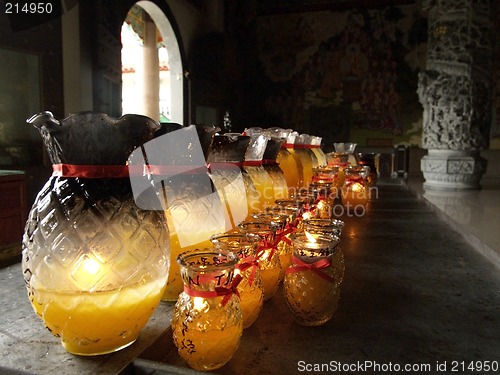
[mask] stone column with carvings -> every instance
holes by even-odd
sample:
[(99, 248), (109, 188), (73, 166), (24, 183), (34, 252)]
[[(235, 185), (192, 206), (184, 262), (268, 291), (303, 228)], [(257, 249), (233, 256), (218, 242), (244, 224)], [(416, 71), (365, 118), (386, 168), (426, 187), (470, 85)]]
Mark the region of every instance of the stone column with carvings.
[(480, 180), (486, 169), (486, 160), (480, 157), (479, 151), (488, 147), (492, 113), (494, 37), (494, 23), (491, 17), (495, 0), (423, 0), (423, 9), (428, 13), (428, 37), (426, 70), (420, 73), (418, 91), (419, 99), (423, 106), (423, 146), (429, 153), (421, 160), (421, 169), (425, 178), (424, 189), (442, 189), (449, 190), (478, 189)]

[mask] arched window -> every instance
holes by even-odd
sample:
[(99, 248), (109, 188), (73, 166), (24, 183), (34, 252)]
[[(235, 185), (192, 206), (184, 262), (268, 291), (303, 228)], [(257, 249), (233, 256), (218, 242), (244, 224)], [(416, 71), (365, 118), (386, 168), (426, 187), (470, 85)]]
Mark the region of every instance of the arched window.
[(138, 1), (129, 11), (122, 27), (122, 113), (133, 113), (145, 115), (162, 122), (172, 122), (183, 123), (184, 108), (183, 77), (183, 69), (179, 45), (171, 24), (161, 9), (151, 1)]

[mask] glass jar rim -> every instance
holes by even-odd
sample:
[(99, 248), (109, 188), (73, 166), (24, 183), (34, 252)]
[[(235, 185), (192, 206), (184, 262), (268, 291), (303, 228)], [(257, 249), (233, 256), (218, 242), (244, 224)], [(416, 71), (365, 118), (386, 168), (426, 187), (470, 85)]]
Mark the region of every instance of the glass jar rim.
[(345, 222), (341, 220), (337, 219), (315, 218), (309, 218), (303, 220), (305, 225), (309, 224), (318, 227), (318, 228), (325, 227), (333, 226), (338, 228), (342, 228), (345, 226)]
[(340, 240), (337, 236), (333, 235), (326, 235), (311, 233), (316, 241), (314, 242), (310, 241), (310, 240), (305, 233), (301, 232), (302, 233), (296, 233), (291, 235), (290, 238), (293, 244), (299, 246), (306, 248), (313, 251), (326, 249), (333, 250), (339, 244)]
[[(211, 272), (221, 268), (234, 267), (239, 262), (239, 258), (234, 252), (222, 249), (213, 248), (196, 249), (185, 252), (178, 255), (176, 260), (180, 267), (187, 268), (191, 268), (194, 270), (202, 272)], [(216, 261), (216, 259), (221, 259), (221, 261)]]
[(282, 225), (288, 221), (290, 215), (286, 213), (283, 213), (268, 211), (264, 212), (261, 212), (252, 214), (252, 217), (257, 220), (273, 221), (281, 225)]
[(254, 243), (256, 244), (259, 242), (260, 238), (257, 234), (251, 233), (247, 233), (239, 231), (240, 232), (223, 233), (219, 234), (215, 234), (210, 237), (210, 241), (215, 244), (216, 243), (223, 243), (227, 244), (231, 239), (244, 238), (250, 242), (250, 243)]
[[(245, 230), (249, 229), (247, 227), (254, 225), (259, 226), (255, 229), (260, 229), (267, 230), (273, 232), (277, 230), (281, 226), (280, 223), (274, 221), (258, 220), (245, 220), (238, 225), (238, 227), (244, 230)], [(258, 227), (262, 226), (262, 228), (258, 228)], [(253, 233), (255, 232), (250, 232)]]

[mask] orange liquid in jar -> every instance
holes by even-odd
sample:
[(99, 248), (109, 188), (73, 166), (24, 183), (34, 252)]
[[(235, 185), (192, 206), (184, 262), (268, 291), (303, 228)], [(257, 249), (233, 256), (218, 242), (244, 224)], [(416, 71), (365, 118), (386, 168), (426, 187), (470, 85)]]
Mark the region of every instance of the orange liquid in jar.
[(167, 283), (162, 298), (163, 301), (176, 301), (183, 290), (184, 286), (181, 276), (180, 268), (176, 260), (179, 254), (187, 251), (212, 247), (212, 243), (209, 238), (215, 233), (222, 233), (226, 230), (223, 221), (220, 227), (208, 226), (199, 225), (204, 222), (202, 217), (193, 224), (199, 223), (196, 227), (186, 227), (181, 228), (184, 232), (182, 235), (189, 238), (191, 242), (189, 245), (181, 244), (178, 232), (176, 232), (172, 216), (175, 212), (166, 211), (166, 215), (170, 233), (170, 268)]
[(317, 162), (315, 158), (313, 160), (313, 155), (310, 149), (303, 148), (295, 149), (295, 153), (300, 160), (302, 167), (302, 178), (300, 181), (300, 187), (307, 188), (312, 181), (312, 178), (314, 174), (313, 167), (317, 166)]
[(265, 165), (264, 167), (271, 179), (273, 184), (274, 194), (274, 199), (273, 203), (278, 199), (287, 199), (289, 196), (288, 191), (288, 187), (286, 179), (284, 174), (280, 167), (276, 164), (272, 164), (270, 165)]
[(368, 202), (369, 197), (368, 196), (368, 191), (365, 187), (357, 183), (355, 183), (350, 186), (342, 190), (341, 198), (343, 205), (350, 209), (354, 209), (358, 206), (365, 206)]
[(245, 185), (248, 214), (246, 219), (250, 217), (254, 213), (261, 212), (261, 207), (260, 194), (255, 185), (252, 178), (246, 170), (242, 170), (242, 174), (243, 180)]
[(258, 269), (256, 272), (255, 277), (250, 286), (249, 279), (251, 272), (251, 268), (243, 272), (245, 275), (241, 282), (239, 283), (237, 288), (240, 295), (240, 304), (242, 312), (243, 322), (243, 328), (248, 328), (254, 323), (263, 307), (263, 299), (264, 295), (263, 288), (263, 283)]
[(249, 213), (249, 203), (247, 199), (245, 179), (239, 170), (237, 171), (232, 170), (230, 171), (219, 170), (211, 173), (211, 178), (216, 188), (225, 209), (225, 217), (226, 229), (224, 232), (229, 231), (236, 228), (236, 226), (247, 218)]
[[(285, 149), (280, 149), (277, 159), (281, 169), (283, 170), (289, 191), (289, 195), (294, 193), (302, 186), (303, 176), (303, 167), (300, 159), (293, 148), (287, 148)], [(286, 154), (283, 150), (287, 151)]]
[(114, 290), (99, 292), (67, 292), (49, 291), (34, 286), (32, 304), (35, 311), (44, 321), (47, 328), (56, 336), (60, 337), (63, 347), (70, 353), (81, 355), (93, 355), (111, 353), (132, 344), (137, 338), (141, 330), (146, 324), (159, 303), (166, 280), (163, 278), (159, 280), (118, 290)]
[[(182, 307), (175, 313), (172, 320), (173, 338), (179, 354), (193, 369), (201, 371), (210, 371), (221, 367), (229, 361), (238, 348), (243, 329), (243, 323), (241, 317), (241, 311), (239, 307), (235, 312), (239, 317), (228, 318), (226, 310), (215, 307), (220, 305), (221, 298), (208, 298), (194, 297), (189, 302), (190, 297), (182, 293), (176, 306), (182, 303)], [(239, 297), (232, 296), (226, 307), (232, 309), (232, 300)]]
[(266, 206), (267, 207), (274, 205), (275, 200), (274, 195), (274, 188), (273, 181), (269, 175), (266, 171), (263, 166), (245, 166), (244, 168), (251, 178), (254, 185), (257, 191), (259, 199), (259, 204), (258, 211), (264, 211)]
[(326, 165), (327, 163), (327, 161), (325, 153), (319, 147), (315, 147), (311, 149), (315, 156), (317, 160), (319, 166)]
[[(308, 326), (317, 326), (325, 323), (332, 318), (338, 306), (340, 295), (340, 284), (330, 282), (320, 277), (315, 272), (308, 270), (285, 274), (284, 286), (287, 305), (298, 323)], [(333, 275), (333, 269), (329, 268), (328, 273)], [(321, 272), (327, 272), (326, 269), (322, 269)]]
[(208, 238), (207, 240), (189, 246), (181, 247), (177, 234), (171, 230), (170, 237), (170, 267), (167, 284), (161, 299), (164, 301), (176, 301), (183, 290), (184, 285), (180, 273), (180, 268), (176, 260), (177, 256), (183, 252), (210, 247), (213, 246), (209, 238), (213, 233), (205, 233)]
[(259, 260), (260, 270), (260, 274), (262, 279), (264, 290), (264, 301), (266, 301), (273, 297), (277, 290), (280, 282), (281, 270), (281, 264), (277, 250), (271, 258), (269, 250), (266, 250), (266, 252)]

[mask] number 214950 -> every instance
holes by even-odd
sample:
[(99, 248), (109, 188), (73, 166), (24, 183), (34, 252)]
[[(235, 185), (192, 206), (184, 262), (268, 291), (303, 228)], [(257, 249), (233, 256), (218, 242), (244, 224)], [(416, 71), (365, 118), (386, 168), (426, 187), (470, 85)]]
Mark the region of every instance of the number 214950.
[(5, 14), (48, 14), (52, 13), (53, 9), (53, 5), (49, 2), (45, 3), (46, 2), (21, 2), (15, 3), (9, 2), (5, 2)]
[(451, 372), (463, 372), (467, 371), (476, 372), (487, 372), (491, 371), (496, 372), (499, 370), (499, 361), (451, 361)]

